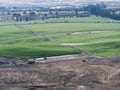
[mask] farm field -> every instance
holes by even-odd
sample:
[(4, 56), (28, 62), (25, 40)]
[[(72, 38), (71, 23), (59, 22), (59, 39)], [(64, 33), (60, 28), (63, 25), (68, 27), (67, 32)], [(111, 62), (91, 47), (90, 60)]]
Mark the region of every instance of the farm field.
[[(95, 17), (91, 17), (89, 18), (65, 18), (52, 19), (36, 21), (24, 22), (16, 22), (15, 25), (11, 25), (13, 24), (7, 25), (8, 23), (0, 22), (0, 55), (3, 56), (19, 57), (28, 58), (32, 58), (43, 57), (60, 55), (75, 54), (83, 54), (84, 50), (89, 52), (92, 54), (99, 56), (107, 56), (105, 57), (114, 56), (120, 56), (120, 26), (120, 21), (118, 21), (106, 18)], [(37, 24), (34, 23), (38, 22), (37, 23)]]

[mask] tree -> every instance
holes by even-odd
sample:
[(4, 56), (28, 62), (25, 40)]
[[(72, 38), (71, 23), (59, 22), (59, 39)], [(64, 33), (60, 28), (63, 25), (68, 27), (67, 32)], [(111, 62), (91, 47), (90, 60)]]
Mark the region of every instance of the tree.
[(15, 13), (14, 12), (13, 17), (15, 17), (17, 22), (20, 21), (21, 14)]
[(46, 13), (45, 15), (44, 13), (44, 17), (46, 20), (48, 15)]
[(30, 15), (30, 20), (35, 20), (36, 14), (35, 12), (30, 12), (29, 17)]
[(57, 10), (56, 8), (55, 13), (57, 19), (59, 14), (58, 12), (58, 9)]
[(36, 13), (34, 12), (30, 12), (29, 16), (30, 15), (32, 17), (36, 16)]
[(75, 16), (78, 17), (79, 15), (78, 16), (78, 11), (79, 10), (75, 9)]

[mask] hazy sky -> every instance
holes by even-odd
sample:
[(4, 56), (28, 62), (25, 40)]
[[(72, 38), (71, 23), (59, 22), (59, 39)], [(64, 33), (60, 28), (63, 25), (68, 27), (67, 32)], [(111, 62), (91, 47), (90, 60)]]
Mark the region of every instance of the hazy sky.
[(120, 0), (98, 0), (101, 1), (120, 1)]
[[(10, 1), (8, 2), (13, 1), (26, 1), (24, 0), (0, 0), (1, 1), (5, 2), (3, 1)], [(120, 0), (98, 0), (101, 1), (120, 1)], [(66, 0), (68, 1), (70, 0)], [(28, 0), (28, 1), (29, 1), (30, 0)], [(82, 1), (83, 1), (84, 0), (82, 0)], [(96, 1), (97, 0), (95, 0), (95, 1)]]
[[(0, 2), (12, 3), (13, 2), (15, 3), (17, 1), (17, 2), (20, 2), (21, 1), (23, 2), (23, 1), (29, 1), (29, 0), (0, 0)], [(120, 1), (120, 0), (98, 0), (98, 1)], [(85, 1), (85, 0), (79, 0), (79, 1)], [(75, 0), (75, 1), (78, 1), (78, 0)], [(64, 0), (65, 2), (66, 0)], [(69, 0), (67, 0), (68, 2)], [(93, 1), (96, 1), (96, 0)], [(30, 0), (31, 1), (31, 0)], [(33, 0), (34, 1), (34, 0)], [(71, 1), (71, 0), (70, 0)], [(74, 0), (73, 0), (74, 1)], [(90, 0), (89, 0), (90, 1)]]

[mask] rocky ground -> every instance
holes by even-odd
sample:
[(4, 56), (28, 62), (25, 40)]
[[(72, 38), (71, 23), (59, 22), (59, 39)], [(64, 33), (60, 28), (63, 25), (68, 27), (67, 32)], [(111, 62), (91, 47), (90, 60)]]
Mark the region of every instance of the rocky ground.
[[(57, 60), (52, 60), (54, 61), (47, 59), (45, 62), (41, 61), (43, 62), (40, 61), (34, 64), (27, 65), (23, 65), (11, 64), (10, 60), (14, 63), (16, 59), (9, 58), (9, 59), (5, 57), (1, 57), (0, 60), (2, 63), (6, 59), (6, 63), (3, 63), (1, 64), (0, 69), (0, 90), (120, 90), (120, 58), (118, 57), (114, 58), (110, 58), (92, 57), (85, 57), (76, 55), (74, 56), (63, 58), (52, 58)], [(8, 63), (7, 60), (9, 61)]]

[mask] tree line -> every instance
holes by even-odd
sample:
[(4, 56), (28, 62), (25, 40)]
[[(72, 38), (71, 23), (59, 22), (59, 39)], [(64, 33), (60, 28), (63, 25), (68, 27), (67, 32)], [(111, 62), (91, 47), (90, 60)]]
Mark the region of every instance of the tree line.
[(12, 15), (15, 19), (17, 21), (24, 21), (37, 20), (42, 19), (57, 18), (72, 17), (89, 17), (89, 13), (85, 11), (81, 11), (80, 9), (68, 10), (70, 9), (66, 10), (68, 9), (50, 9), (47, 11), (41, 11), (37, 12), (39, 11), (33, 11), (35, 10), (28, 12), (24, 12), (26, 11), (19, 13), (14, 12)]
[(16, 21), (24, 21), (37, 20), (42, 19), (57, 18), (72, 17), (89, 17), (90, 15), (94, 15), (102, 17), (112, 18), (113, 19), (120, 20), (120, 14), (115, 14), (117, 13), (115, 12), (120, 10), (112, 9), (107, 9), (107, 6), (103, 3), (99, 4), (93, 5), (89, 5), (85, 7), (81, 8), (82, 7), (76, 8), (66, 8), (52, 9), (48, 8), (44, 9), (44, 8), (40, 10), (33, 10), (32, 12), (32, 10), (28, 12), (29, 11), (19, 12), (21, 13), (13, 12), (12, 11), (12, 16), (14, 17)]
[(116, 11), (118, 10), (114, 9), (106, 9), (106, 5), (102, 4), (99, 4), (95, 5), (89, 5), (86, 7), (84, 7), (84, 11), (85, 10), (90, 12), (90, 14), (95, 14), (93, 15), (104, 17), (111, 18), (116, 20), (120, 20), (120, 14), (116, 14)]

